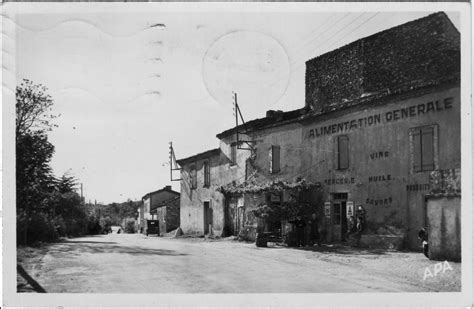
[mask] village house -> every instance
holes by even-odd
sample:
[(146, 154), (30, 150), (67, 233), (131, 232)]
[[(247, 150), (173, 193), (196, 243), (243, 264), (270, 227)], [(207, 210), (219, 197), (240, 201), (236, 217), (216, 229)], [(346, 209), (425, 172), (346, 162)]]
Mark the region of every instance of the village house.
[(180, 196), (176, 196), (168, 200), (166, 200), (161, 203), (155, 208), (150, 211), (151, 217), (159, 221), (159, 226), (160, 234), (163, 235), (176, 229), (180, 226)]
[[(159, 220), (160, 229), (160, 233), (165, 233), (175, 228), (179, 227), (179, 207), (176, 206), (179, 204), (180, 193), (172, 190), (171, 186), (165, 186), (164, 188), (148, 193), (142, 197), (142, 203), (138, 210), (138, 217), (139, 223), (138, 228), (141, 233), (146, 234), (147, 226), (146, 220)], [(165, 208), (158, 211), (156, 208)]]
[[(419, 249), (418, 230), (428, 224), (426, 200), (433, 189), (430, 179), (433, 173), (455, 174), (459, 185), (460, 169), (460, 34), (444, 13), (437, 13), (372, 35), (310, 60), (306, 62), (306, 101), (303, 108), (287, 112), (269, 111), (265, 118), (257, 119), (218, 134), (221, 146), (209, 154), (187, 158), (179, 162), (183, 169), (182, 191), (191, 177), (196, 185), (190, 190), (198, 216), (188, 210), (186, 219), (191, 231), (198, 231), (191, 221), (203, 227), (210, 221), (204, 221), (205, 201), (214, 210), (213, 223), (219, 222), (219, 230), (253, 240), (257, 232), (291, 233), (293, 227), (287, 222), (299, 213), (306, 218), (313, 212), (317, 214), (326, 233), (325, 242), (346, 241), (349, 217), (354, 216), (359, 208), (364, 215), (363, 244), (383, 247)], [(204, 163), (206, 159), (214, 176), (209, 187), (200, 186), (196, 181), (205, 181)], [(192, 204), (182, 198), (181, 208)], [(460, 195), (460, 185), (451, 190)], [(460, 208), (459, 199), (451, 204)]]
[(217, 190), (222, 184), (230, 182), (242, 176), (237, 173), (242, 172), (236, 168), (237, 157), (227, 156), (219, 147), (202, 153), (178, 160), (177, 163), (182, 167), (181, 176), (181, 228), (185, 234), (191, 234), (202, 235), (211, 234), (219, 236), (225, 235), (226, 218), (225, 217), (225, 203), (223, 194)]

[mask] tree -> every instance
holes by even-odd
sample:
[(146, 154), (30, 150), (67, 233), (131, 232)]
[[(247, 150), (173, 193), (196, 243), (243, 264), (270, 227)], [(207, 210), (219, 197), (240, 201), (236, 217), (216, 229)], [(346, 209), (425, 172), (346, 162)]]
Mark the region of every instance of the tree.
[(54, 152), (54, 146), (47, 140), (47, 136), (41, 132), (30, 132), (18, 136), (16, 142), (16, 186), (17, 208), (17, 229), (20, 242), (26, 243), (28, 239), (28, 232), (29, 224), (33, 218), (39, 213), (43, 213), (48, 212), (49, 206), (47, 202), (49, 194), (54, 191), (54, 178), (49, 164)]
[(57, 126), (51, 122), (60, 115), (51, 114), (53, 103), (52, 97), (46, 93), (47, 89), (46, 87), (40, 84), (35, 84), (31, 81), (27, 79), (23, 79), (22, 83), (16, 88), (16, 136), (18, 137), (25, 134), (30, 131), (48, 131)]
[[(33, 219), (42, 218), (43, 222), (38, 221), (32, 226), (44, 227), (49, 226), (46, 217), (49, 211), (48, 197), (55, 190), (55, 183), (50, 164), (54, 151), (54, 147), (48, 140), (46, 132), (56, 125), (50, 121), (57, 117), (51, 114), (53, 101), (49, 95), (45, 93), (46, 87), (25, 79), (16, 89), (16, 185), (17, 207), (17, 226), (18, 240), (24, 243), (28, 241), (29, 228)], [(34, 235), (35, 231), (30, 232)]]
[(74, 176), (63, 174), (61, 177), (56, 180), (56, 189), (61, 193), (75, 192), (76, 186), (77, 188), (78, 181)]

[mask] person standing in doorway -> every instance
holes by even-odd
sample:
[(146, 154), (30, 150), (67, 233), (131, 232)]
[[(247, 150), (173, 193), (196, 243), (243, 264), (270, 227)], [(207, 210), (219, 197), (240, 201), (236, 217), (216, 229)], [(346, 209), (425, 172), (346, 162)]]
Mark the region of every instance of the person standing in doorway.
[(311, 245), (315, 245), (317, 243), (318, 246), (321, 246), (321, 240), (320, 236), (318, 219), (316, 213), (312, 213), (311, 218), (309, 222), (310, 230), (310, 239)]
[(306, 224), (302, 219), (300, 215), (299, 214), (296, 218), (296, 219), (294, 222), (296, 229), (297, 246), (304, 246), (304, 232)]

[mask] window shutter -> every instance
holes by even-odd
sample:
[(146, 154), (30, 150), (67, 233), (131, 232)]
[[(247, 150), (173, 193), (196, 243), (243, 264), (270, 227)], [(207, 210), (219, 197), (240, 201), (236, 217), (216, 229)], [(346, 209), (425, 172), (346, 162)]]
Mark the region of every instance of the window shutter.
[(269, 149), (269, 169), (270, 173), (273, 173), (273, 147), (272, 145)]
[(194, 165), (191, 171), (191, 185), (193, 189), (197, 188), (197, 171), (195, 166)]
[(204, 186), (209, 187), (210, 185), (210, 166), (208, 161), (205, 161), (204, 164)]
[(421, 167), (423, 171), (435, 170), (434, 169), (434, 158), (433, 131), (433, 127), (427, 127), (421, 129), (421, 151), (422, 155), (421, 162)]
[(339, 164), (338, 168), (341, 169), (345, 169), (349, 167), (349, 156), (348, 137), (346, 136), (339, 136), (338, 139), (338, 158)]
[(421, 143), (421, 129), (417, 129), (412, 131), (412, 138), (413, 148), (412, 146), (413, 152), (413, 171), (416, 172), (422, 171), (422, 158), (421, 154), (422, 150)]
[(272, 146), (272, 173), (278, 173), (280, 170), (280, 146)]
[(232, 145), (231, 148), (231, 164), (233, 165), (237, 164), (237, 147), (236, 145)]

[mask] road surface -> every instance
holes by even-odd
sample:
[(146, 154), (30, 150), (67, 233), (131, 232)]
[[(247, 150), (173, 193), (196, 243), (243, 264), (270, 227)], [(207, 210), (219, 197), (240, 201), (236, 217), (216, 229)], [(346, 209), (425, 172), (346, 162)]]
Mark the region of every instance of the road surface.
[(67, 241), (47, 246), (41, 258), (25, 259), (20, 262), (35, 281), (49, 293), (213, 293), (256, 293), (379, 292), (460, 291), (460, 263), (450, 263), (451, 269), (423, 281), (426, 266), (433, 274), (435, 262), (427, 259), (419, 253), (356, 250), (343, 247), (334, 249), (330, 247), (298, 249), (280, 247), (268, 248), (257, 248), (254, 244), (227, 240), (212, 241), (201, 239), (178, 239), (146, 236), (137, 234), (111, 234), (71, 239)]

